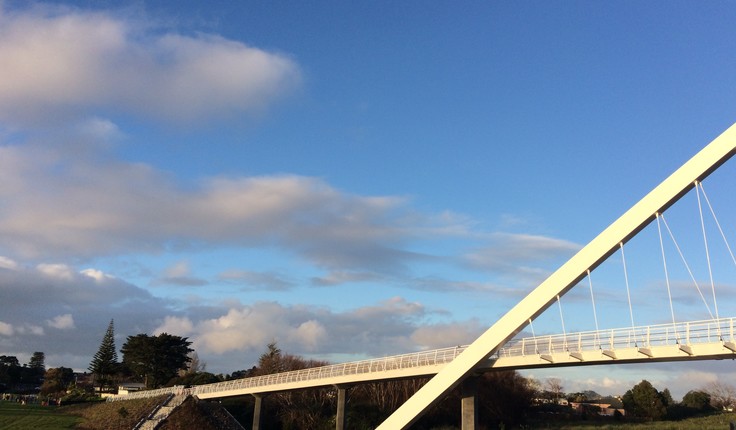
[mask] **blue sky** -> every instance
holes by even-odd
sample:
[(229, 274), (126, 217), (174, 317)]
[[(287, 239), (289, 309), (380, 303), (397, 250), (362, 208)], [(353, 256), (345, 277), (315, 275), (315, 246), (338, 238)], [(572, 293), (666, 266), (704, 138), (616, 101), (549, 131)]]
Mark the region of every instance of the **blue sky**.
[[(129, 334), (168, 332), (189, 337), (210, 371), (227, 373), (252, 366), (269, 341), (276, 340), (286, 352), (336, 361), (385, 355), (470, 342), (576, 251), (736, 119), (735, 5), (730, 2), (529, 2), (510, 4), (482, 2), (277, 3), (251, 2), (0, 2), (0, 353), (26, 359), (35, 350), (45, 351), (48, 365), (86, 369), (111, 318), (115, 318), (118, 348)], [(560, 377), (567, 391), (585, 388), (618, 395), (645, 377), (679, 395), (705, 381), (736, 377), (727, 364), (705, 363), (534, 371), (534, 378)], [(641, 324), (667, 322), (668, 315), (658, 313), (656, 249), (632, 252), (632, 273), (638, 273)], [(627, 326), (628, 316), (618, 269), (601, 268), (595, 278), (600, 319), (609, 328)], [(594, 329), (584, 291), (573, 290), (566, 302), (568, 329)], [(728, 200), (728, 164), (707, 186), (719, 199), (725, 221), (735, 208)], [(707, 319), (691, 296), (678, 296), (683, 318)], [(534, 324), (536, 332), (561, 332), (557, 308)], [(729, 271), (718, 286), (732, 293)], [(652, 231), (644, 231), (641, 248), (648, 249)]]

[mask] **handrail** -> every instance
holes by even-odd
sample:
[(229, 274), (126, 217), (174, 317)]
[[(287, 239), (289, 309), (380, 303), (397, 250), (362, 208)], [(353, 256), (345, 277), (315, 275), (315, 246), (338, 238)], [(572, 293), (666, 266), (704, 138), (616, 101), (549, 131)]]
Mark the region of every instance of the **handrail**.
[[(734, 318), (720, 318), (720, 319), (636, 327), (530, 337), (510, 341), (489, 358), (500, 358), (598, 350), (605, 347), (611, 350), (634, 347), (645, 348), (656, 346), (689, 344), (716, 342), (728, 340), (734, 342)], [(336, 364), (201, 385), (185, 388), (181, 386), (136, 392), (123, 396), (110, 397), (110, 401), (140, 398), (173, 393), (186, 393), (196, 395), (271, 386), (275, 385), (340, 377), (440, 366), (448, 363), (464, 351), (467, 346), (457, 346), (446, 348)], [(567, 342), (574, 338), (576, 342)]]
[[(493, 357), (514, 357), (527, 355), (560, 353), (565, 351), (576, 352), (599, 350), (603, 345), (612, 350), (623, 348), (705, 343), (722, 341), (726, 338), (731, 340), (735, 339), (733, 327), (734, 318), (722, 318), (720, 319), (666, 324), (595, 331), (581, 332), (576, 334), (539, 336), (510, 341), (496, 353)], [(572, 343), (566, 342), (571, 336), (575, 336), (578, 342)]]

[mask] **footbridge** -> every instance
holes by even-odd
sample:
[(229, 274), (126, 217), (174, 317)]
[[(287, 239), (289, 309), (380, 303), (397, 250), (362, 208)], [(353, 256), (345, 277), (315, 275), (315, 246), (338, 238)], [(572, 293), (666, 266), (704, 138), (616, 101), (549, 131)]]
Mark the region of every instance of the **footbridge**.
[[(733, 125), (684, 164), (578, 252), (489, 328), (473, 344), (306, 369), (187, 388), (186, 392), (203, 399), (250, 395), (257, 398), (253, 429), (257, 429), (261, 397), (267, 393), (333, 385), (338, 391), (337, 429), (344, 429), (346, 388), (357, 384), (385, 380), (431, 376), (430, 380), (381, 424), (377, 430), (401, 430), (409, 428), (428, 409), (452, 390), (462, 385), (465, 394), (467, 382), (477, 373), (499, 369), (516, 369), (558, 366), (602, 365), (667, 361), (736, 359), (736, 342), (734, 338), (734, 317), (720, 317), (715, 286), (734, 286), (734, 274), (716, 283), (713, 236), (720, 237), (726, 257), (720, 260), (736, 266), (736, 260), (728, 239), (702, 183), (736, 153), (736, 125)], [(649, 282), (666, 288), (664, 297), (657, 302), (670, 314), (648, 325), (635, 324), (629, 272), (624, 250), (641, 232), (652, 231), (659, 248), (654, 254), (659, 258), (662, 281)], [(629, 325), (617, 329), (600, 329), (591, 273), (611, 262), (618, 261), (628, 309), (616, 309), (617, 314), (628, 315)], [(674, 204), (693, 190), (699, 219), (695, 222), (707, 264), (695, 264), (685, 256), (684, 241), (677, 239), (667, 220)], [(575, 288), (589, 294), (595, 329), (589, 331), (566, 332), (561, 298)], [(697, 294), (690, 302), (702, 302), (706, 317), (694, 321), (676, 315), (672, 291), (675, 282), (688, 283)], [(538, 336), (534, 334), (534, 321), (556, 304), (559, 311), (562, 334)], [(462, 429), (475, 429), (474, 396), (463, 394)], [(132, 394), (125, 398), (184, 391), (183, 386)], [(679, 276), (674, 274), (672, 263), (679, 260), (681, 267)], [(726, 194), (733, 195), (732, 187), (727, 187)], [(696, 275), (696, 266), (705, 272)]]
[[(735, 317), (726, 319), (680, 323), (674, 326), (670, 324), (612, 330), (523, 338), (510, 342), (476, 368), (477, 373), (495, 369), (518, 369), (554, 366), (572, 366), (584, 364), (619, 364), (637, 362), (673, 361), (699, 359), (736, 359), (736, 344), (734, 338)], [(203, 399), (248, 395), (329, 386), (348, 386), (369, 382), (410, 378), (434, 375), (463, 352), (468, 346), (458, 346), (413, 353), (338, 364), (196, 386), (189, 389), (191, 394)]]
[[(476, 367), (475, 372), (480, 373), (493, 370), (536, 368), (555, 366), (574, 366), (691, 360), (736, 359), (736, 317), (710, 320), (563, 334), (527, 337), (512, 340)], [(338, 404), (338, 411), (345, 408), (345, 389), (362, 383), (432, 376), (438, 373), (467, 349), (466, 345), (324, 366), (195, 386), (189, 388), (173, 387), (138, 392), (114, 398), (120, 400), (166, 395), (191, 395), (205, 400), (250, 395), (260, 398), (270, 393), (322, 387), (334, 387), (343, 393)], [(258, 423), (254, 423), (253, 429), (259, 429)], [(256, 406), (260, 410), (260, 400)]]

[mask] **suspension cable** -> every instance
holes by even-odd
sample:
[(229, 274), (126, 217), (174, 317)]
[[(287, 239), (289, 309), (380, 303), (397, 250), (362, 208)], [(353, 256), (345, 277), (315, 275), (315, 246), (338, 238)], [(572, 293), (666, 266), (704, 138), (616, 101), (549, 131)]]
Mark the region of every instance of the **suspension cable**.
[(676, 325), (673, 306), (671, 294), (670, 285), (665, 254), (660, 223), (661, 213), (656, 213), (657, 226), (658, 230), (661, 252), (662, 258), (667, 289), (672, 320), (673, 325), (676, 330)]
[(534, 341), (535, 353), (538, 354), (539, 354), (538, 344), (537, 343), (537, 338), (534, 329), (532, 320), (530, 317), (529, 322), (529, 324), (531, 328)]
[(589, 283), (589, 287), (590, 291), (594, 318), (595, 323), (596, 333), (595, 338), (598, 343), (599, 349), (601, 347), (600, 342), (600, 337), (599, 328), (596, 309), (593, 291), (593, 288), (591, 276), (591, 272), (588, 268), (587, 275)]
[(703, 195), (712, 215), (715, 222), (724, 241), (726, 247), (730, 254), (731, 258), (736, 266), (736, 258), (730, 246), (723, 230), (715, 214), (714, 210), (706, 193), (701, 182), (700, 187), (703, 193)]
[[(726, 247), (733, 262), (736, 264), (736, 260), (724, 232), (723, 231), (713, 208), (703, 186), (702, 181), (699, 184), (705, 200), (708, 206), (712, 216), (719, 231)], [(717, 316), (718, 314), (718, 309), (715, 290), (714, 283), (713, 286), (713, 290), (714, 304), (716, 311)]]
[(719, 319), (718, 309), (715, 291), (715, 286), (714, 282), (712, 269), (708, 243), (704, 221), (702, 208), (700, 196), (700, 189), (702, 186), (699, 181), (695, 181), (695, 185), (700, 219), (706, 257), (710, 283), (713, 296), (716, 319)]
[(703, 294), (701, 289), (692, 272), (672, 232), (669, 227), (667, 221), (662, 213), (661, 217), (664, 224), (676, 249), (680, 255), (681, 259), (687, 270), (687, 271), (699, 294), (710, 315), (711, 319), (713, 319), (713, 314)]
[(567, 338), (564, 320), (561, 304), (560, 296), (558, 294), (556, 297), (560, 315), (563, 333), (564, 347), (567, 351)]
[(630, 291), (629, 282), (627, 271), (627, 267), (626, 262), (624, 250), (624, 244), (622, 241), (620, 244), (620, 248), (623, 266), (624, 275), (627, 295), (628, 302), (630, 314), (631, 327), (635, 337), (634, 341), (636, 345), (635, 327), (634, 320), (632, 304)]

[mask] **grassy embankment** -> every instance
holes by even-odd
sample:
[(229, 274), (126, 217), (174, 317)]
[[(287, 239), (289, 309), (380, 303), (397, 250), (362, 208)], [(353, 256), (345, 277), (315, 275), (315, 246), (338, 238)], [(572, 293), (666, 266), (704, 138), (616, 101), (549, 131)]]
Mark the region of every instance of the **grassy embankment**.
[(67, 429), (90, 430), (109, 430), (130, 429), (141, 419), (150, 413), (156, 405), (162, 402), (163, 398), (155, 398), (118, 402), (110, 402), (88, 403), (58, 407), (33, 405), (22, 405), (18, 403), (0, 401), (0, 429), (7, 430), (54, 430)]

